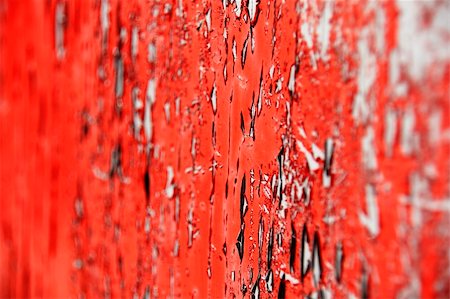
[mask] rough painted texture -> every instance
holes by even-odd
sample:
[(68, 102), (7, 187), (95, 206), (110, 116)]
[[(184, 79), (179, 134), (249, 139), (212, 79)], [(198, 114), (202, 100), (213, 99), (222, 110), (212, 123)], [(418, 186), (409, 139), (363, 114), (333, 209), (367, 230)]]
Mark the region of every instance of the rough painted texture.
[(126, 1), (110, 0), (70, 1), (0, 1), (0, 184), (1, 220), (0, 245), (0, 297), (66, 297), (223, 298), (236, 297), (389, 298), (445, 298), (449, 297), (450, 129), (449, 79), (450, 73), (450, 7), (447, 1), (350, 2), (226, 0), (222, 1)]

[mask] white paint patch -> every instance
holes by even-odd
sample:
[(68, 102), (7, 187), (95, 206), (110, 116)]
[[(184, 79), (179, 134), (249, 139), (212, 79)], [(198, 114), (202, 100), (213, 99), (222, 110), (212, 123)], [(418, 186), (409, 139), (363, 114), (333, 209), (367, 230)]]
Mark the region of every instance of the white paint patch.
[(310, 170), (310, 174), (311, 173), (319, 169), (319, 165), (316, 161), (312, 155), (306, 148), (301, 141), (297, 141), (297, 145), (302, 153), (304, 154), (307, 160), (308, 166)]
[(232, 46), (232, 50), (233, 60), (235, 63), (237, 56), (237, 47), (235, 39), (233, 39)]
[(164, 105), (164, 109), (166, 121), (168, 124), (170, 121), (170, 102), (166, 102)]
[[(383, 5), (378, 5), (377, 6), (376, 10), (375, 23), (375, 43), (377, 51), (379, 55), (383, 55), (384, 54), (385, 44), (385, 30), (386, 26), (385, 15)], [(381, 3), (375, 2), (379, 4)]]
[(138, 87), (134, 87), (132, 91), (133, 111), (133, 121), (134, 135), (136, 140), (140, 141), (140, 134), (142, 127), (143, 123), (139, 111), (143, 108), (143, 104), (139, 96), (140, 91)]
[(396, 113), (393, 109), (389, 108), (387, 108), (385, 115), (384, 139), (385, 147), (385, 152), (387, 157), (391, 157), (396, 134), (397, 126), (397, 117)]
[[(334, 150), (334, 146), (333, 141), (331, 138), (327, 138), (325, 142), (325, 151), (324, 160), (325, 166), (322, 175), (323, 186), (328, 189), (331, 185), (331, 168), (332, 158)], [(328, 166), (328, 173), (325, 171)]]
[(214, 114), (216, 113), (217, 109), (217, 91), (215, 81), (213, 87), (211, 94), (211, 101), (212, 107)]
[[(450, 33), (450, 27), (448, 21), (450, 17), (450, 6), (447, 1), (439, 2), (436, 3), (427, 1), (405, 1), (397, 0), (396, 2), (399, 12), (397, 38), (399, 45), (400, 64), (404, 65), (410, 77), (417, 82), (425, 79), (427, 75), (427, 69), (432, 66), (438, 68), (445, 68), (446, 62), (450, 60), (450, 55), (448, 37)], [(426, 8), (431, 2), (434, 6), (430, 24), (426, 28), (423, 24), (424, 12), (430, 10)], [(444, 62), (442, 64), (437, 62)]]
[(224, 80), (227, 81), (227, 64), (224, 64), (223, 73)]
[(193, 137), (192, 136), (191, 143), (191, 155), (194, 160), (195, 160), (196, 156), (196, 149), (198, 142), (197, 138)]
[(414, 141), (415, 143), (415, 135), (414, 131), (415, 125), (415, 115), (414, 111), (412, 107), (407, 107), (402, 119), (401, 128), (401, 152), (407, 156), (411, 155), (413, 151), (415, 146)]
[(234, 11), (235, 11), (236, 17), (238, 17), (238, 19), (241, 15), (242, 5), (241, 1), (242, 3), (242, 0), (235, 0), (236, 3), (236, 7)]
[(435, 111), (431, 112), (428, 118), (428, 141), (431, 146), (436, 146), (441, 139), (442, 118), (442, 114), (441, 110), (433, 110)]
[(138, 50), (139, 34), (139, 28), (135, 26), (132, 28), (131, 35), (131, 55), (134, 60), (138, 54)]
[(317, 287), (319, 285), (321, 273), (321, 266), (319, 261), (320, 257), (319, 254), (319, 250), (318, 246), (314, 245), (313, 252), (314, 257), (313, 258), (312, 273), (313, 275), (312, 276), (314, 284)]
[(314, 143), (312, 143), (312, 151), (314, 159), (319, 159), (324, 160), (325, 158), (324, 152)]
[(256, 8), (259, 3), (259, 1), (257, 0), (249, 0), (248, 4), (248, 8), (250, 19), (253, 22), (255, 18), (256, 12)]
[(151, 113), (152, 105), (155, 103), (156, 99), (156, 83), (154, 79), (149, 79), (146, 92), (146, 103), (144, 113), (144, 131), (147, 142), (150, 143), (152, 138), (153, 132), (153, 125)]
[(359, 212), (359, 219), (362, 225), (366, 227), (372, 237), (377, 237), (380, 231), (379, 214), (379, 210), (378, 205), (376, 199), (375, 188), (371, 185), (367, 184), (365, 188), (365, 195), (366, 207), (367, 215), (363, 212)]
[(110, 26), (110, 21), (109, 17), (110, 7), (108, 0), (103, 0), (101, 1), (100, 14), (100, 18), (101, 28), (104, 42), (105, 41), (107, 41), (108, 34)]
[(147, 59), (149, 63), (154, 63), (156, 60), (156, 47), (154, 43), (150, 43), (149, 42), (147, 51), (148, 51)]
[(313, 38), (312, 29), (310, 23), (306, 21), (304, 21), (301, 26), (301, 32), (302, 36), (308, 47), (309, 48), (311, 49), (313, 45)]
[(293, 94), (295, 90), (295, 80), (296, 66), (294, 63), (291, 67), (290, 71), (290, 75), (288, 83), (288, 90), (289, 90), (291, 94)]
[(167, 170), (167, 179), (166, 184), (165, 193), (168, 198), (172, 198), (174, 194), (174, 190), (175, 186), (173, 183), (174, 175), (174, 171), (172, 167), (168, 165)]
[(206, 14), (205, 19), (205, 20), (207, 27), (208, 32), (212, 31), (211, 30), (211, 10), (210, 8)]
[(316, 33), (318, 42), (320, 46), (320, 55), (323, 61), (328, 60), (328, 51), (330, 40), (331, 23), (331, 19), (333, 14), (333, 9), (334, 1), (325, 1), (325, 6), (322, 12), (317, 29)]
[(308, 241), (305, 241), (303, 260), (302, 265), (303, 265), (302, 272), (302, 273), (306, 273), (311, 263), (312, 259), (312, 255), (310, 250), (310, 246)]
[(269, 70), (269, 75), (272, 80), (273, 78), (275, 67), (273, 64)]
[(280, 277), (281, 279), (284, 273), (284, 276), (285, 280), (290, 282), (292, 285), (296, 285), (300, 283), (300, 281), (288, 273), (286, 273), (282, 271), (280, 271)]
[(176, 14), (178, 17), (182, 17), (184, 13), (183, 4), (182, 0), (178, 0), (178, 6), (176, 10)]
[(375, 146), (374, 142), (375, 138), (374, 130), (372, 126), (370, 126), (366, 129), (366, 133), (361, 142), (362, 150), (362, 160), (364, 167), (368, 170), (372, 170), (376, 169), (378, 165), (376, 155)]
[(357, 82), (358, 90), (353, 103), (353, 108), (352, 115), (356, 122), (362, 123), (366, 123), (368, 120), (371, 112), (371, 108), (368, 99), (370, 90), (375, 81), (377, 72), (377, 63), (376, 56), (370, 51), (369, 44), (369, 30), (366, 28), (362, 30), (357, 46), (358, 47), (359, 65), (357, 77)]
[(65, 2), (58, 2), (56, 6), (55, 13), (55, 40), (56, 56), (58, 60), (60, 60), (64, 58), (66, 50), (65, 49), (64, 42), (64, 38), (66, 18), (65, 9), (66, 11)]

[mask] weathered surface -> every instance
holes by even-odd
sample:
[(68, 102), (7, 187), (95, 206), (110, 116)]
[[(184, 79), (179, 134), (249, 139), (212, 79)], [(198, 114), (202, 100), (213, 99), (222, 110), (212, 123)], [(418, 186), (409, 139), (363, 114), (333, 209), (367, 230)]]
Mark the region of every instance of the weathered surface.
[(449, 297), (450, 129), (449, 79), (450, 71), (450, 3), (443, 1), (354, 2), (225, 0), (221, 1), (126, 1), (110, 0), (70, 1), (0, 1), (0, 198), (1, 206), (0, 297), (157, 297), (206, 298), (253, 297), (377, 298)]

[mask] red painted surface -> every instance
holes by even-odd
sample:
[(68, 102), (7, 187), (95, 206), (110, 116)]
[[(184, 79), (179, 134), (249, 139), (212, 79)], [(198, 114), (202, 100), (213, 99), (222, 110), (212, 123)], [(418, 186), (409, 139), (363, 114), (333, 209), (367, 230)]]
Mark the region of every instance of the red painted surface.
[(0, 1), (0, 200), (1, 204), (0, 263), (0, 297), (140, 297), (219, 298), (261, 296), (344, 298), (449, 298), (450, 109), (449, 98), (449, 5), (444, 1), (381, 2), (263, 1), (131, 1), (103, 0), (77, 1)]

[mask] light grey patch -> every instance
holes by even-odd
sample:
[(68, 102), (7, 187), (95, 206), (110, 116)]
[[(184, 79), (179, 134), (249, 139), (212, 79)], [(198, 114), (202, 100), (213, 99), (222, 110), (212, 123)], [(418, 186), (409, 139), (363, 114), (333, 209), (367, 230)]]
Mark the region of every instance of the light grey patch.
[(301, 274), (302, 280), (306, 275), (311, 266), (312, 256), (310, 248), (308, 233), (305, 226), (302, 233), (302, 242), (301, 251), (302, 249), (301, 256), (302, 259), (301, 264), (302, 268), (301, 270)]
[(386, 19), (383, 6), (382, 5), (378, 5), (376, 9), (375, 24), (376, 29), (375, 30), (375, 43), (377, 51), (379, 55), (384, 55), (385, 49), (385, 37)]
[(308, 178), (306, 178), (302, 185), (303, 191), (304, 195), (305, 193), (305, 198), (304, 202), (306, 206), (308, 206), (310, 202), (311, 190), (311, 186)]
[(368, 99), (371, 88), (375, 82), (377, 71), (377, 60), (375, 55), (371, 52), (369, 44), (369, 32), (367, 28), (364, 28), (358, 41), (357, 45), (360, 64), (357, 75), (357, 82), (358, 90), (353, 102), (352, 117), (359, 123), (366, 123), (368, 120), (370, 115), (371, 109)]
[(64, 38), (66, 22), (66, 6), (65, 2), (59, 2), (56, 4), (55, 15), (55, 39), (56, 57), (58, 60), (62, 60), (65, 56), (66, 51), (64, 43)]
[(205, 20), (207, 27), (208, 32), (212, 31), (211, 30), (211, 9), (209, 9), (206, 14), (205, 16)]
[(259, 87), (259, 91), (257, 105), (257, 115), (259, 116), (262, 110), (262, 103), (263, 85), (263, 69), (261, 69), (260, 82)]
[(249, 0), (248, 5), (249, 16), (251, 21), (253, 22), (255, 18), (257, 6), (259, 3), (259, 1), (257, 0)]
[(244, 68), (246, 60), (247, 55), (247, 51), (249, 38), (249, 34), (248, 34), (244, 42), (243, 47), (241, 53), (241, 64), (242, 68)]
[(315, 160), (319, 159), (323, 160), (325, 159), (325, 155), (323, 151), (314, 143), (313, 142), (311, 146), (312, 150), (312, 153)]
[[(438, 63), (450, 60), (450, 51), (448, 51), (448, 36), (450, 33), (450, 27), (448, 24), (450, 13), (450, 6), (447, 1), (437, 2), (433, 9), (430, 24), (423, 26), (424, 11), (430, 11), (426, 7), (435, 2), (423, 1), (395, 1), (399, 11), (397, 38), (401, 64), (405, 66), (409, 76), (415, 81), (419, 83), (426, 78), (428, 68), (432, 66), (437, 69), (445, 67), (446, 63)], [(414, 41), (414, 46), (411, 46), (411, 41)]]
[(362, 161), (365, 168), (365, 169), (370, 170), (375, 170), (378, 166), (377, 157), (376, 159), (375, 143), (374, 145), (375, 139), (375, 135), (374, 130), (372, 126), (370, 126), (366, 128), (366, 133), (363, 137), (361, 141), (362, 153)]
[(331, 289), (327, 288), (321, 288), (319, 292), (320, 292), (320, 296), (318, 296), (322, 299), (332, 299), (333, 297), (333, 295)]
[(222, 1), (223, 7), (224, 11), (227, 7), (229, 3), (228, 0), (224, 0)]
[(379, 214), (379, 210), (376, 198), (375, 189), (373, 185), (367, 184), (365, 188), (365, 198), (366, 208), (367, 214), (361, 211), (359, 213), (359, 219), (361, 224), (366, 227), (372, 237), (374, 238), (378, 236), (380, 231)]
[(295, 82), (296, 66), (297, 65), (293, 64), (290, 69), (290, 75), (288, 83), (288, 89), (290, 93), (291, 97), (294, 96), (295, 92)]
[(259, 299), (260, 297), (259, 280), (260, 282), (260, 274), (258, 274), (258, 277), (252, 288), (251, 293), (252, 291), (251, 298), (254, 299)]
[(170, 14), (172, 10), (172, 5), (169, 3), (165, 3), (163, 12), (165, 13), (163, 14)]
[(227, 69), (227, 65), (225, 62), (223, 69), (223, 75), (225, 83), (226, 83), (226, 82), (228, 78)]
[(212, 276), (211, 266), (212, 265), (208, 264), (207, 269), (207, 274), (208, 278), (211, 278)]
[(273, 64), (269, 70), (269, 75), (272, 80), (273, 78), (275, 67)]
[(242, 0), (235, 0), (236, 6), (235, 11), (234, 9), (236, 16), (237, 17), (239, 18), (241, 16), (242, 6)]
[(84, 264), (82, 260), (81, 259), (78, 259), (74, 260), (74, 261), (72, 265), (75, 269), (80, 270), (82, 269)]
[(397, 121), (397, 117), (396, 113), (393, 109), (389, 108), (387, 108), (385, 115), (385, 122), (384, 135), (385, 149), (386, 155), (387, 157), (391, 157), (396, 134)]
[(176, 9), (176, 15), (179, 17), (183, 17), (184, 13), (183, 2), (182, 0), (178, 0), (178, 7)]
[(131, 56), (133, 60), (135, 60), (138, 54), (138, 50), (139, 34), (139, 28), (135, 26), (133, 26), (131, 32)]
[(428, 140), (429, 144), (433, 147), (437, 145), (441, 138), (442, 118), (442, 111), (437, 109), (432, 111), (428, 117)]
[(170, 122), (170, 102), (167, 101), (166, 103), (165, 101), (164, 108), (166, 123), (169, 124)]
[(302, 153), (305, 155), (310, 172), (311, 173), (312, 173), (318, 169), (319, 169), (319, 165), (313, 157), (312, 155), (306, 148), (301, 141), (297, 141), (296, 143)]
[(289, 128), (291, 124), (291, 102), (288, 101), (287, 100), (285, 105), (286, 107), (286, 124)]
[(173, 167), (169, 166), (167, 168), (167, 179), (166, 184), (165, 193), (168, 198), (172, 198), (174, 194), (174, 190), (175, 186), (173, 183), (174, 176), (174, 172)]
[(188, 248), (192, 247), (193, 241), (194, 228), (193, 223), (193, 207), (191, 206), (188, 211), (187, 219), (188, 237)]
[(317, 236), (317, 231), (315, 234), (313, 246), (312, 261), (312, 273), (314, 285), (317, 287), (319, 285), (321, 278), (322, 274), (322, 270), (320, 252), (319, 253), (320, 247), (319, 240)]
[(150, 287), (147, 285), (145, 289), (144, 296), (143, 294), (143, 299), (150, 299)]
[(273, 290), (274, 283), (273, 278), (273, 272), (270, 268), (267, 274), (265, 279), (266, 283), (266, 289), (270, 294)]
[(264, 225), (264, 221), (262, 217), (260, 217), (258, 232), (258, 244), (260, 252), (262, 250), (263, 242)]
[(335, 261), (335, 277), (338, 283), (339, 282), (340, 284), (342, 277), (342, 271), (344, 254), (343, 251), (343, 246), (341, 241), (339, 241), (336, 246)]
[(143, 124), (139, 111), (143, 108), (143, 104), (141, 100), (139, 99), (139, 95), (140, 91), (138, 87), (134, 87), (132, 90), (133, 116), (133, 124), (134, 136), (136, 140), (140, 141), (140, 134)]
[(150, 233), (151, 225), (151, 221), (150, 217), (146, 216), (144, 222), (144, 231), (146, 234)]
[(282, 89), (283, 77), (280, 77), (276, 82), (276, 84), (275, 93), (279, 93)]
[(414, 227), (418, 227), (422, 225), (423, 217), (422, 212), (420, 206), (420, 202), (424, 201), (422, 198), (429, 192), (429, 188), (428, 184), (424, 178), (415, 172), (410, 175), (409, 179), (410, 191), (410, 197), (409, 197), (412, 208), (410, 215), (411, 219), (411, 222)]
[(108, 173), (107, 173), (103, 171), (97, 167), (93, 166), (95, 167), (92, 167), (92, 170), (94, 177), (103, 181), (107, 181), (109, 177), (108, 178)]
[(217, 93), (216, 84), (215, 81), (212, 89), (210, 98), (212, 107), (214, 114), (216, 114), (217, 110)]
[(83, 218), (84, 214), (83, 202), (81, 198), (77, 198), (75, 201), (75, 211), (77, 218)]
[(176, 97), (175, 102), (175, 110), (176, 116), (179, 116), (180, 114), (180, 105), (181, 99), (178, 97)]
[(123, 96), (124, 88), (124, 63), (122, 57), (120, 53), (117, 53), (114, 60), (115, 70), (115, 94), (116, 98), (120, 98)]
[(332, 1), (326, 1), (323, 11), (322, 11), (318, 26), (316, 31), (317, 35), (318, 42), (320, 46), (320, 53), (322, 61), (326, 61), (329, 59), (328, 54), (328, 50), (330, 42), (331, 20), (333, 14), (333, 10), (334, 2)]
[(404, 155), (408, 156), (412, 154), (415, 147), (415, 139), (416, 137), (414, 132), (415, 124), (415, 115), (414, 111), (412, 107), (408, 107), (405, 112), (402, 119), (401, 128), (401, 137), (400, 135), (401, 150)]
[(233, 38), (232, 47), (233, 62), (235, 63), (236, 62), (237, 54), (237, 45), (235, 39), (236, 38)]
[(331, 185), (331, 166), (334, 149), (333, 141), (331, 138), (327, 138), (325, 142), (324, 166), (324, 169), (322, 174), (322, 178), (323, 186), (328, 189)]
[(147, 61), (150, 63), (154, 63), (156, 60), (156, 47), (154, 43), (152, 42), (148, 44), (147, 51)]
[(175, 198), (175, 221), (178, 225), (179, 222), (180, 210), (180, 199), (178, 195)]
[(152, 107), (156, 100), (156, 83), (154, 79), (149, 79), (147, 86), (146, 95), (146, 101), (144, 113), (144, 130), (147, 143), (150, 143), (152, 139), (153, 135), (153, 124), (152, 117), (151, 113)]
[(109, 1), (107, 0), (101, 0), (100, 13), (100, 20), (102, 35), (102, 52), (105, 52), (107, 47), (108, 41), (108, 37), (110, 25), (110, 18), (109, 14), (110, 12), (110, 8)]
[(197, 152), (196, 153), (196, 149), (198, 142), (197, 137), (196, 139), (193, 135), (192, 137), (191, 142), (191, 156), (193, 160), (195, 160)]
[(253, 33), (253, 29), (251, 27), (250, 31), (251, 35), (250, 33), (251, 37), (251, 52), (254, 53), (255, 48), (256, 44), (256, 40), (255, 37)]

